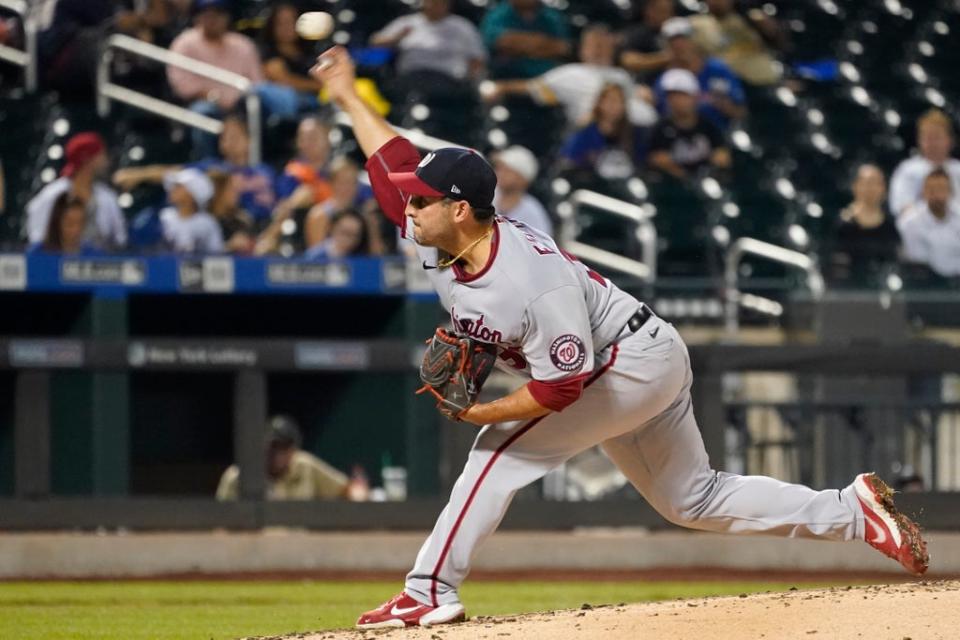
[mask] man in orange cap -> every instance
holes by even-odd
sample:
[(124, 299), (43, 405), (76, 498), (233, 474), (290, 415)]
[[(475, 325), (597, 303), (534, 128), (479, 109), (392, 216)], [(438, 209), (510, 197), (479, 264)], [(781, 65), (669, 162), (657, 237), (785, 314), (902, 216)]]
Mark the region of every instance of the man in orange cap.
[(117, 200), (117, 194), (100, 180), (109, 168), (105, 142), (99, 134), (92, 132), (81, 132), (68, 139), (65, 150), (66, 162), (61, 172), (61, 177), (47, 185), (34, 196), (27, 205), (27, 234), (30, 243), (41, 242), (45, 236), (54, 202), (62, 193), (67, 192), (85, 204), (88, 213), (85, 240), (100, 249), (115, 249), (123, 247), (127, 240), (126, 224)]

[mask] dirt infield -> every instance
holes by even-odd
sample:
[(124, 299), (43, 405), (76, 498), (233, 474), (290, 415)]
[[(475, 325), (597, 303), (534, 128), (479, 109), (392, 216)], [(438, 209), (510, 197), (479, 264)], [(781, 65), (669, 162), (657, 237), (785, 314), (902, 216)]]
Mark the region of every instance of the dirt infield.
[(341, 631), (289, 636), (277, 640), (448, 640), (548, 638), (552, 640), (642, 637), (646, 640), (690, 638), (709, 638), (713, 640), (741, 640), (745, 638), (828, 638), (832, 640), (857, 640), (865, 638), (928, 640), (957, 638), (960, 627), (960, 581), (925, 581), (915, 583), (805, 590), (747, 596), (681, 600), (640, 604), (584, 605), (582, 609), (492, 618), (481, 617), (462, 624), (422, 629), (379, 631)]

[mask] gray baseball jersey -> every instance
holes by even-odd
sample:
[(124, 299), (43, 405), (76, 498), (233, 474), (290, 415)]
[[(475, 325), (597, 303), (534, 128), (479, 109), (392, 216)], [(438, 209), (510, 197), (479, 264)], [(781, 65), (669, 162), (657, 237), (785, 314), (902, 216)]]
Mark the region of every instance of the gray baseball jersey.
[[(435, 606), (459, 602), (458, 587), (467, 576), (475, 549), (496, 529), (515, 492), (586, 449), (599, 444), (646, 500), (668, 520), (689, 528), (734, 533), (754, 533), (839, 540), (864, 539), (864, 516), (853, 488), (821, 491), (760, 476), (740, 476), (712, 470), (692, 410), (690, 360), (677, 330), (650, 313), (641, 327), (627, 322), (643, 305), (560, 250), (548, 237), (507, 219), (496, 219), (490, 261), (480, 273), (467, 275), (456, 267), (436, 270), (437, 249), (418, 247), (419, 254), (458, 330), (501, 346), (501, 360), (533, 378), (528, 386), (533, 397), (554, 412), (533, 420), (487, 425), (480, 430), (462, 473), (406, 581), (405, 592), (422, 603)], [(413, 171), (420, 156), (407, 140), (397, 137), (386, 144), (366, 162), (374, 190), (386, 215), (403, 228), (406, 196), (389, 182), (387, 171)]]

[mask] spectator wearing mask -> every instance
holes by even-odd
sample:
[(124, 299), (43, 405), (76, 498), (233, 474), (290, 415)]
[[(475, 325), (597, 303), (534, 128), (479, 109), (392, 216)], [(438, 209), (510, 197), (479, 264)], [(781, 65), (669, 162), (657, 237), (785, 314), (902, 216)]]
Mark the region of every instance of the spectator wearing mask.
[(885, 209), (886, 184), (882, 170), (874, 164), (863, 164), (858, 169), (852, 185), (853, 201), (841, 211), (828, 246), (828, 263), (835, 280), (851, 280), (863, 282), (887, 264), (896, 263), (900, 237), (893, 219)]
[(563, 15), (556, 10), (543, 6), (540, 0), (505, 0), (486, 13), (480, 27), (484, 42), (490, 53), (490, 71), (493, 78), (532, 78), (545, 73), (571, 55), (572, 51), (569, 28)]
[(661, 35), (661, 29), (664, 23), (675, 15), (674, 0), (648, 0), (643, 5), (640, 23), (627, 29), (623, 34), (618, 58), (620, 66), (632, 72), (639, 80), (649, 83), (670, 64), (672, 57)]
[[(266, 494), (267, 500), (300, 500), (337, 499), (346, 497), (348, 479), (344, 474), (310, 453), (301, 449), (302, 438), (299, 426), (290, 416), (279, 415), (271, 418), (268, 424), (265, 446), (265, 457), (268, 484)], [(216, 493), (217, 501), (234, 501), (239, 499), (239, 483), (241, 471), (237, 465), (231, 465), (222, 475)]]
[(897, 220), (897, 226), (903, 241), (903, 256), (906, 261), (926, 265), (934, 272), (941, 276), (948, 277), (960, 276), (960, 211), (954, 198), (950, 176), (941, 168), (933, 170), (926, 178), (923, 185), (923, 199), (908, 208)]
[[(698, 103), (701, 114), (722, 130), (726, 130), (732, 121), (741, 119), (746, 115), (745, 96), (740, 80), (725, 63), (716, 58), (707, 57), (692, 38), (693, 30), (688, 18), (671, 18), (664, 23), (661, 33), (666, 41), (672, 59), (669, 68), (685, 69), (693, 73), (697, 78), (700, 90)], [(665, 108), (665, 91), (662, 86), (662, 81), (658, 81), (654, 88), (658, 107), (662, 113)]]
[(276, 95), (286, 95), (287, 104), (279, 110), (285, 115), (311, 109), (316, 109), (319, 105), (317, 95), (322, 88), (321, 84), (309, 76), (309, 70), (316, 62), (316, 56), (312, 46), (298, 35), (295, 26), (300, 12), (294, 4), (287, 2), (281, 2), (270, 9), (262, 34), (261, 55), (263, 62), (263, 76), (276, 86)]
[(436, 93), (465, 91), (464, 85), (471, 85), (485, 74), (487, 53), (479, 32), (470, 21), (461, 16), (451, 14), (450, 0), (424, 0), (421, 11), (398, 17), (370, 38), (370, 45), (391, 48), (397, 51), (396, 70), (404, 92), (414, 89)]
[(515, 144), (492, 155), (492, 163), (496, 172), (497, 182), (493, 203), (498, 215), (515, 220), (549, 235), (553, 235), (553, 224), (543, 205), (532, 195), (528, 193), (529, 187), (535, 180), (539, 171), (539, 165), (533, 153), (524, 147)]
[(127, 232), (125, 220), (119, 206), (116, 193), (101, 181), (109, 164), (104, 140), (98, 133), (83, 132), (75, 135), (67, 141), (65, 152), (66, 162), (61, 172), (61, 177), (47, 185), (26, 204), (27, 237), (30, 243), (41, 243), (45, 238), (54, 204), (59, 196), (65, 193), (84, 204), (87, 214), (84, 232), (84, 241), (101, 250), (109, 251), (125, 247), (127, 240)]
[(667, 115), (653, 128), (649, 145), (649, 166), (654, 170), (679, 179), (686, 179), (703, 170), (725, 170), (731, 166), (731, 156), (719, 129), (708, 120), (700, 116), (697, 105), (700, 88), (696, 78), (690, 71), (683, 69), (671, 69), (664, 74), (660, 82), (661, 89), (666, 95)]
[(780, 47), (784, 46), (784, 35), (776, 21), (758, 7), (744, 12), (738, 11), (737, 0), (706, 0), (707, 13), (693, 16), (689, 19), (694, 31), (693, 38), (697, 45), (708, 55), (720, 58), (743, 80), (752, 85), (771, 85), (781, 81), (783, 74), (783, 67), (770, 50), (768, 42)]
[(615, 42), (613, 34), (604, 25), (595, 25), (584, 30), (580, 42), (580, 62), (561, 65), (536, 78), (529, 80), (508, 80), (495, 83), (492, 91), (485, 93), (485, 99), (492, 101), (507, 95), (527, 94), (536, 102), (546, 105), (559, 105), (564, 108), (568, 124), (572, 127), (582, 126), (588, 122), (600, 91), (606, 84), (619, 84), (628, 100), (628, 114), (631, 121), (640, 125), (650, 125), (657, 119), (656, 111), (644, 97), (644, 88), (635, 86), (629, 73), (621, 68), (614, 66)]
[(163, 232), (163, 239), (168, 249), (177, 253), (221, 253), (224, 249), (222, 232), (216, 219), (206, 211), (213, 194), (213, 184), (204, 172), (198, 169), (188, 168), (171, 173), (164, 181), (171, 205), (160, 211), (160, 225)]
[(329, 226), (329, 232), (324, 240), (310, 247), (305, 254), (305, 259), (318, 260), (340, 259), (357, 256), (370, 255), (370, 243), (371, 235), (364, 217), (352, 210), (344, 210), (333, 216)]
[(59, 195), (54, 203), (44, 241), (32, 245), (29, 250), (32, 253), (60, 254), (78, 256), (94, 256), (100, 253), (83, 239), (86, 224), (87, 212), (84, 203), (67, 192), (63, 192)]
[(578, 171), (610, 179), (627, 177), (645, 162), (646, 150), (646, 130), (631, 123), (627, 117), (627, 103), (621, 85), (608, 84), (601, 91), (594, 106), (590, 123), (573, 134), (566, 140), (560, 152), (561, 159), (560, 163), (561, 169)]
[(209, 206), (210, 211), (220, 226), (224, 240), (225, 250), (229, 253), (241, 255), (247, 255), (253, 252), (255, 233), (255, 227), (253, 219), (239, 204), (239, 195), (230, 174), (220, 170), (210, 170), (208, 175), (214, 188), (214, 193)]
[(900, 163), (895, 169), (891, 179), (889, 202), (890, 208), (895, 215), (899, 215), (923, 198), (924, 183), (930, 172), (936, 169), (943, 169), (950, 178), (953, 197), (960, 198), (960, 160), (951, 157), (953, 146), (953, 128), (950, 120), (940, 109), (930, 109), (919, 118), (916, 125), (918, 153)]

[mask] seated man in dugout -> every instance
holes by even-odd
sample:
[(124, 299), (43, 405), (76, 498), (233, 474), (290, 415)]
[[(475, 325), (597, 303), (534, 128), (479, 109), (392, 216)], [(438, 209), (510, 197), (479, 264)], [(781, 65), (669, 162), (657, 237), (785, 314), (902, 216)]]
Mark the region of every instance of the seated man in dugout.
[[(348, 480), (344, 474), (307, 451), (301, 450), (302, 438), (300, 428), (294, 419), (288, 416), (278, 415), (271, 418), (267, 426), (265, 449), (267, 476), (266, 499), (271, 500), (299, 500), (338, 499), (346, 496)], [(240, 468), (234, 463), (223, 473), (216, 492), (216, 500), (225, 501), (238, 500), (239, 494)]]

